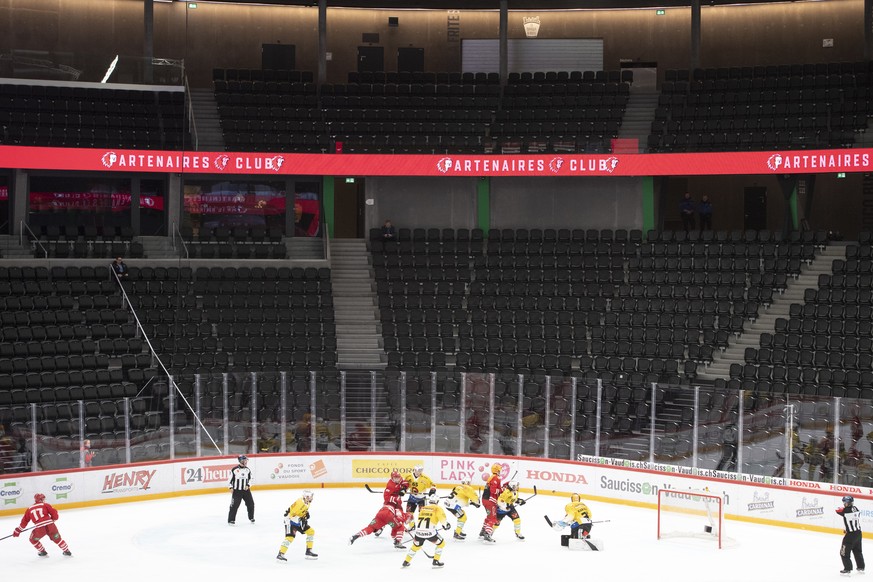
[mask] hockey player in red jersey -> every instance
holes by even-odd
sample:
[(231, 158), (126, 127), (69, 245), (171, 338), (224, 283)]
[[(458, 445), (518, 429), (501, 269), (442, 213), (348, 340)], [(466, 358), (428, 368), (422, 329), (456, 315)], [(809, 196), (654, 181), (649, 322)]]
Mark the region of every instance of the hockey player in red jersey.
[(12, 535), (17, 538), (24, 530), (31, 521), (35, 525), (30, 534), (29, 541), (38, 552), (39, 556), (44, 557), (49, 555), (39, 539), (47, 535), (63, 552), (64, 556), (72, 556), (68, 546), (61, 536), (55, 524), (59, 516), (57, 510), (45, 501), (45, 495), (37, 492), (34, 496), (34, 504), (27, 509), (18, 527), (16, 527)]
[(402, 509), (402, 497), (410, 484), (402, 478), (400, 471), (394, 470), (383, 492), (383, 499), (385, 504)]
[(386, 503), (379, 510), (369, 525), (353, 535), (349, 540), (350, 545), (360, 538), (380, 530), (385, 527), (391, 527), (391, 535), (394, 542), (394, 547), (398, 549), (405, 549), (406, 547), (402, 542), (403, 537), (406, 530), (406, 524), (412, 520), (412, 515), (404, 512), (402, 508), (391, 504)]
[(498, 499), (503, 490), (503, 486), (500, 478), (500, 474), (502, 470), (502, 465), (498, 463), (494, 463), (491, 467), (491, 476), (487, 479), (485, 488), (482, 497), (482, 504), (487, 513), (484, 524), (479, 536), (482, 539), (487, 542), (494, 542), (492, 536), (494, 527), (498, 523), (497, 508)]
[[(408, 488), (409, 483), (403, 479), (402, 475), (397, 469), (391, 472), (391, 476), (385, 487), (383, 494), (383, 504), (401, 509), (403, 506), (402, 498)], [(378, 528), (374, 533), (377, 537), (382, 534), (382, 528)]]

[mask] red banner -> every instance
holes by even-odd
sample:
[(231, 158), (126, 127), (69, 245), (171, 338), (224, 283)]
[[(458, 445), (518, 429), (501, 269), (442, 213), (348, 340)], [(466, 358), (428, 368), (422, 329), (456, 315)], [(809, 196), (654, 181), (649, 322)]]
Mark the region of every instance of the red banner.
[(283, 154), (84, 149), (0, 146), (0, 167), (28, 169), (115, 172), (167, 172), (195, 174), (260, 175), (394, 176), (645, 176), (678, 175), (801, 174), (847, 172), (868, 172), (873, 170), (873, 148), (860, 149), (661, 154), (429, 155), (347, 154)]

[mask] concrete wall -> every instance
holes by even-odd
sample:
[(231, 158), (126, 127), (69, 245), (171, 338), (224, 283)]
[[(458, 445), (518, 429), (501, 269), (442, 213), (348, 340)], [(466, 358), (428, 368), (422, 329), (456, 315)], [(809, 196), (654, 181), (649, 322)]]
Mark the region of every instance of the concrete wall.
[[(705, 67), (862, 60), (864, 55), (863, 0), (831, 0), (827, 2), (800, 2), (757, 5), (705, 6), (701, 7), (701, 65)], [(202, 3), (190, 10), (184, 2), (154, 4), (154, 55), (162, 58), (185, 59), (192, 86), (208, 86), (213, 68), (260, 68), (262, 43), (295, 44), (297, 69), (317, 70), (318, 13), (316, 5), (291, 7)], [(0, 55), (18, 49), (74, 54), (90, 76), (102, 75), (114, 55), (142, 56), (144, 48), (143, 4), (141, 0), (0, 0)], [(385, 52), (385, 70), (396, 70), (396, 54), (399, 47), (425, 48), (425, 69), (433, 71), (454, 71), (460, 68), (462, 39), (497, 38), (499, 27), (498, 11), (397, 10), (329, 8), (327, 18), (328, 82), (343, 82), (357, 67), (356, 54), (364, 33), (377, 33)], [(539, 16), (541, 23), (539, 38), (604, 38), (604, 68), (617, 69), (622, 58), (657, 62), (660, 69), (690, 67), (690, 8), (668, 8), (662, 17), (651, 10), (510, 11), (508, 21), (508, 38), (524, 38), (523, 21), (524, 16)], [(834, 38), (834, 48), (821, 48), (823, 38)], [(399, 19), (398, 27), (388, 27), (389, 15)]]
[(490, 201), (492, 228), (642, 228), (642, 187), (640, 178), (493, 178)]
[(368, 177), (366, 181), (366, 198), (373, 199), (373, 204), (366, 207), (366, 229), (378, 227), (389, 218), (397, 228), (437, 227), (456, 228), (476, 228), (476, 178), (380, 177)]

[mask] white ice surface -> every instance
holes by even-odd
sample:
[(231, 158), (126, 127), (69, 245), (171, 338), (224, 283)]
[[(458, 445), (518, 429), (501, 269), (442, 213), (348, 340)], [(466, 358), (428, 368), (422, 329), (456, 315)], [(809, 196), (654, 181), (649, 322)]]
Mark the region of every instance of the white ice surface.
[[(347, 538), (367, 524), (381, 505), (381, 497), (361, 489), (316, 489), (309, 522), (316, 529), (314, 551), (320, 555), (318, 561), (304, 560), (305, 538), (299, 535), (289, 550), (287, 564), (274, 560), (283, 538), (282, 512), (300, 494), (300, 490), (254, 491), (257, 524), (249, 524), (242, 505), (235, 527), (225, 524), (230, 495), (204, 495), (61, 511), (58, 527), (74, 553), (72, 558), (63, 557), (55, 544), (47, 543), (49, 558), (39, 558), (24, 536), (0, 541), (0, 561), (5, 580), (120, 580), (126, 582), (238, 579), (253, 580), (279, 580), (282, 575), (309, 581), (378, 582), (408, 573), (400, 567), (405, 553), (392, 547), (386, 531), (381, 537), (367, 536), (349, 547)], [(549, 529), (542, 516), (561, 517), (566, 498), (541, 494), (520, 508), (525, 541), (517, 541), (506, 518), (496, 534), (497, 543), (488, 545), (476, 539), (485, 511), (473, 508), (465, 530), (469, 539), (459, 542), (449, 538), (443, 555), (444, 569), (432, 569), (430, 559), (419, 551), (408, 570), (418, 580), (516, 580), (532, 582), (542, 579), (554, 580), (702, 582), (769, 581), (816, 582), (840, 579), (839, 536), (728, 521), (724, 531), (736, 544), (719, 551), (712, 542), (692, 539), (656, 540), (656, 511), (598, 502), (589, 502), (595, 520), (607, 519), (611, 522), (596, 525), (592, 537), (604, 540), (604, 552), (571, 551), (559, 545), (559, 534)], [(19, 518), (0, 517), (0, 537), (12, 532)], [(836, 514), (831, 523), (827, 517), (824, 525), (838, 526)], [(426, 543), (423, 549), (433, 555), (433, 545)]]

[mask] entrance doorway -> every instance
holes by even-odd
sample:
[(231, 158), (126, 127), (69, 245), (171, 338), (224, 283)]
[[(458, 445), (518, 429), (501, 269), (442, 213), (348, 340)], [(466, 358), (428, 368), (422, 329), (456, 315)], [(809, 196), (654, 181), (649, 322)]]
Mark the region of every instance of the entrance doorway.
[(744, 187), (744, 228), (747, 230), (762, 230), (766, 229), (767, 219), (767, 189), (764, 187)]
[(384, 71), (384, 47), (378, 46), (359, 46), (357, 51), (358, 61), (358, 72), (373, 72)]
[(364, 238), (364, 178), (334, 177), (334, 238)]
[(424, 71), (424, 48), (402, 47), (397, 49), (397, 72), (419, 72)]

